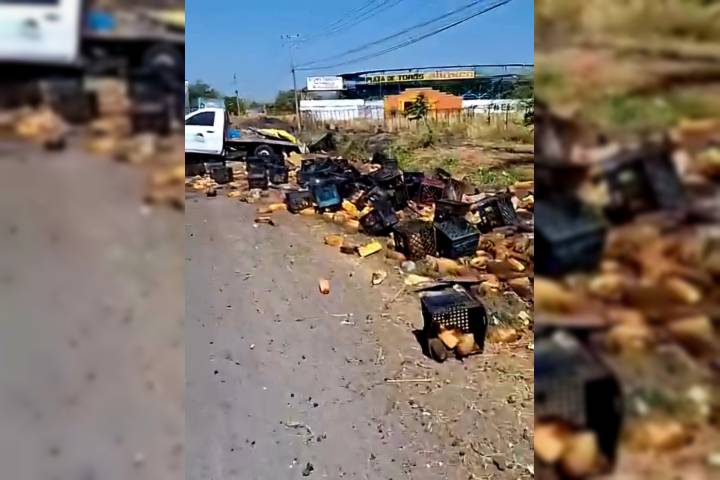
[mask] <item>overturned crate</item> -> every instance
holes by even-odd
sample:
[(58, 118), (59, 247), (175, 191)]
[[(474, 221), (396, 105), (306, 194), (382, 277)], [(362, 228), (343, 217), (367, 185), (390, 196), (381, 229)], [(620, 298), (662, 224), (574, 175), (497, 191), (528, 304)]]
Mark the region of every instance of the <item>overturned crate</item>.
[(446, 358), (436, 353), (444, 351), (445, 347), (438, 336), (442, 330), (457, 330), (464, 334), (472, 334), (475, 342), (473, 351), (468, 353), (483, 353), (488, 323), (487, 316), (484, 306), (464, 289), (456, 284), (456, 286), (437, 291), (430, 291), (422, 293), (421, 299), (422, 313), (424, 321), (423, 333), (427, 343), (428, 352), (435, 360), (442, 361)]
[(312, 208), (314, 205), (314, 197), (310, 191), (287, 191), (285, 200), (289, 210), (292, 213), (297, 213), (308, 208)]
[(264, 190), (268, 188), (269, 184), (268, 174), (266, 166), (264, 164), (254, 163), (247, 163), (246, 167), (247, 171), (247, 175), (248, 185), (250, 189), (260, 189)]
[(622, 222), (627, 221), (640, 214), (658, 210), (674, 210), (684, 208), (687, 204), (686, 193), (672, 160), (669, 145), (651, 145), (631, 151), (622, 152), (602, 165), (595, 176), (596, 181), (606, 182), (610, 202), (606, 208), (607, 217), (614, 222)]
[(511, 200), (511, 195), (508, 193), (500, 193), (484, 199), (474, 204), (474, 210), (478, 213), (480, 221), (477, 226), (481, 232), (486, 233), (491, 231), (496, 228), (508, 226), (512, 226), (517, 224), (517, 216)]
[(535, 246), (536, 252), (535, 271), (541, 275), (558, 276), (574, 272), (592, 270), (596, 268), (602, 255), (605, 243), (606, 228), (601, 219), (572, 196), (548, 201), (538, 201), (535, 206)]
[(414, 219), (401, 221), (393, 227), (393, 237), (396, 250), (404, 254), (407, 259), (414, 260), (424, 259), (427, 255), (436, 255), (436, 243), (434, 227), (432, 223)]
[(312, 192), (316, 205), (321, 209), (331, 209), (340, 208), (342, 201), (342, 199), (338, 191), (337, 185), (333, 182), (329, 180), (321, 178), (315, 178), (309, 185), (310, 191)]
[(464, 218), (451, 217), (435, 223), (436, 238), (438, 254), (444, 257), (456, 259), (461, 257), (474, 255), (478, 247), (480, 234), (478, 230)]
[(210, 175), (213, 180), (218, 184), (226, 184), (232, 182), (234, 178), (233, 171), (231, 167), (225, 166), (215, 166), (210, 169)]
[(371, 179), (378, 188), (387, 191), (391, 199), (393, 206), (396, 210), (401, 210), (407, 206), (408, 200), (407, 192), (402, 171), (395, 169), (385, 167), (369, 175)]
[(576, 429), (592, 431), (596, 434), (599, 446), (610, 467), (615, 462), (623, 418), (623, 400), (619, 382), (612, 372), (605, 364), (574, 336), (561, 330), (550, 330), (541, 333), (537, 336), (535, 347), (535, 421), (544, 422), (560, 421)]
[(434, 220), (437, 221), (441, 221), (452, 218), (464, 218), (469, 212), (472, 206), (472, 204), (456, 201), (445, 199), (436, 201), (435, 205)]
[(431, 204), (442, 198), (445, 190), (445, 183), (441, 180), (425, 177), (424, 177), (420, 183), (417, 194), (415, 198), (415, 201), (426, 204)]
[(360, 218), (360, 224), (364, 232), (373, 235), (384, 235), (390, 232), (393, 226), (398, 223), (398, 218), (389, 201), (375, 201), (373, 204), (373, 210)]
[(289, 181), (289, 171), (288, 167), (283, 164), (272, 164), (268, 166), (269, 179), (270, 183), (277, 185), (287, 184)]

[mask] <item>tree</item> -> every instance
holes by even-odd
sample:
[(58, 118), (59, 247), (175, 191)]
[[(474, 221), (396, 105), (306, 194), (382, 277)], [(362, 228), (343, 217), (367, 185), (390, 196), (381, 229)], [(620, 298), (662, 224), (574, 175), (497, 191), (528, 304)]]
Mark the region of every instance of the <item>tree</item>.
[(524, 78), (518, 81), (511, 93), (512, 98), (521, 100), (521, 105), (524, 111), (524, 126), (530, 126), (534, 124), (534, 82), (532, 77)]
[(231, 96), (224, 96), (224, 102), (225, 108), (228, 113), (235, 115), (244, 115), (247, 110), (247, 102), (243, 99), (239, 99), (239, 104), (240, 110), (238, 113), (238, 104), (237, 97)]
[(189, 85), (188, 89), (189, 103), (193, 106), (197, 104), (197, 99), (201, 97), (204, 98), (219, 98), (222, 96), (220, 92), (215, 89), (208, 84), (201, 80), (196, 80), (195, 82)]
[(282, 113), (294, 112), (295, 108), (295, 90), (282, 90), (278, 92), (278, 93), (272, 107), (275, 112)]
[(404, 114), (407, 118), (411, 120), (415, 120), (426, 119), (428, 114), (430, 110), (430, 105), (428, 99), (422, 94), (418, 94), (411, 104), (406, 106), (404, 110)]

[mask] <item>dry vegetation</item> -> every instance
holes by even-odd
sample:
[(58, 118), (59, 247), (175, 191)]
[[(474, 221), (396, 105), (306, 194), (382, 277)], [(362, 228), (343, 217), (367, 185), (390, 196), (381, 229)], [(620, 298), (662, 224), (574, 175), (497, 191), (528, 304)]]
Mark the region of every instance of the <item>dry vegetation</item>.
[(536, 7), (538, 44), (536, 81), (538, 95), (567, 110), (573, 111), (602, 128), (619, 133), (644, 133), (670, 127), (683, 118), (700, 118), (719, 115), (720, 103), (717, 86), (720, 82), (720, 2), (712, 0), (639, 0), (627, 1), (611, 0), (576, 2), (564, 0), (537, 0)]

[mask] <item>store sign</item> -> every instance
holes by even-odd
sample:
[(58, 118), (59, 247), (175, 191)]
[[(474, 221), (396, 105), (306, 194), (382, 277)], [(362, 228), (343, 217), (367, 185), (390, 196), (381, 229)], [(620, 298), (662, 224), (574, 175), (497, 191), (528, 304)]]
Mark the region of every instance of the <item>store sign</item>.
[(405, 82), (437, 81), (465, 79), (471, 79), (475, 78), (475, 72), (471, 70), (469, 71), (445, 71), (425, 72), (404, 74), (384, 75), (375, 75), (363, 77), (368, 84), (398, 83)]
[(343, 90), (343, 81), (342, 77), (336, 76), (323, 76), (319, 77), (307, 77), (307, 87), (308, 91), (326, 91)]

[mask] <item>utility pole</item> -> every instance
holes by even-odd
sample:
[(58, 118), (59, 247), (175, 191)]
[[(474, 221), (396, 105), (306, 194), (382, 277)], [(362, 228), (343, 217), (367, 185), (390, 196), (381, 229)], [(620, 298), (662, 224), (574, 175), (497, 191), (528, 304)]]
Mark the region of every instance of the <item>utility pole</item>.
[(240, 116), (240, 108), (239, 93), (237, 85), (237, 77), (235, 73), (234, 72), (233, 79), (234, 83), (236, 100), (237, 112), (238, 116)]
[(293, 48), (296, 46), (296, 42), (300, 39), (300, 34), (286, 34), (280, 36), (281, 40), (287, 42), (289, 48), (293, 86), (296, 119), (298, 131), (300, 133), (302, 126), (300, 115), (299, 94), (297, 88), (296, 71), (293, 52)]

